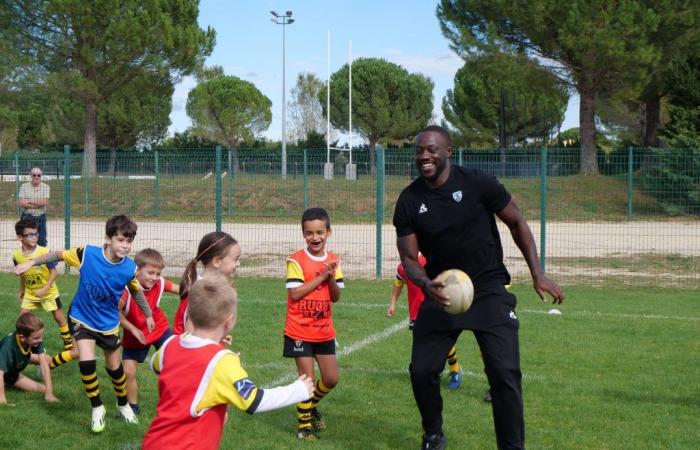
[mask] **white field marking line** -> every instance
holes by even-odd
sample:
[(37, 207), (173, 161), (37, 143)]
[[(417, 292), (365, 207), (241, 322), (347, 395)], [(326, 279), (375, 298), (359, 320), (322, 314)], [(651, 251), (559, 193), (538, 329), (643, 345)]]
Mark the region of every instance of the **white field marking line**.
[[(653, 320), (691, 321), (700, 321), (700, 317), (686, 316), (687, 317), (646, 314), (611, 313), (610, 313), (582, 310), (584, 311), (570, 311), (572, 312), (562, 311), (562, 315), (582, 316), (591, 317), (600, 317), (619, 318), (630, 319)], [(548, 314), (547, 310), (534, 310), (524, 309), (520, 310), (516, 309), (518, 313), (523, 312), (537, 314)]]
[[(341, 359), (343, 357), (392, 335), (401, 330), (405, 330), (408, 325), (408, 320), (403, 320), (377, 333), (372, 334), (361, 339), (360, 340), (343, 347), (336, 353), (337, 359)], [(285, 374), (270, 383), (272, 387), (274, 387), (294, 380), (298, 375), (294, 372)]]

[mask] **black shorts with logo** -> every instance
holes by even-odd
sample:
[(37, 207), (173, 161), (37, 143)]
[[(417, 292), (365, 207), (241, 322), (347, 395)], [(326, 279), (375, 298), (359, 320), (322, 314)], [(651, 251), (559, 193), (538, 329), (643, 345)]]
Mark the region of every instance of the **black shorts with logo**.
[(285, 335), (284, 338), (283, 357), (310, 357), (316, 355), (335, 355), (336, 351), (335, 339), (322, 342), (311, 342), (293, 339)]
[(76, 341), (83, 340), (94, 340), (97, 346), (105, 350), (115, 350), (119, 348), (121, 343), (119, 334), (107, 334), (92, 330), (77, 322), (71, 320), (71, 333)]

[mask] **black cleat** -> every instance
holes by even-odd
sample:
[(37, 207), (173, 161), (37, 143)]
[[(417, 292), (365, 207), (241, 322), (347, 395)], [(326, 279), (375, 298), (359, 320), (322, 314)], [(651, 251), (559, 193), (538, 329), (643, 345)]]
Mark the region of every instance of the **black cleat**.
[(437, 434), (423, 435), (421, 450), (443, 450), (447, 448), (447, 437), (441, 432)]

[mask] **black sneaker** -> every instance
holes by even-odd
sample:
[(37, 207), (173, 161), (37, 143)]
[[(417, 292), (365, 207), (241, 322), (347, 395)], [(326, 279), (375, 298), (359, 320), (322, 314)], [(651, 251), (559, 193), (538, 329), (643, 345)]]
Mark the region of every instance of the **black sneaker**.
[(437, 434), (423, 435), (421, 450), (443, 450), (447, 448), (447, 437), (441, 432)]
[(319, 439), (319, 437), (313, 429), (312, 427), (306, 427), (298, 429), (297, 433), (297, 437), (299, 440), (310, 441), (315, 441)]
[(312, 427), (315, 432), (320, 432), (326, 430), (326, 424), (324, 419), (320, 413), (315, 409), (311, 409), (311, 421)]

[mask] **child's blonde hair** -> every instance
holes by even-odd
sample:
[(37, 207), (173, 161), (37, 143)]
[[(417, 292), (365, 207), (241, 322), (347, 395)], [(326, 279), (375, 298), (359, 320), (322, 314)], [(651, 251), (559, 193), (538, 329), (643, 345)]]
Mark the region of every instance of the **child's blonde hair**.
[(147, 248), (140, 251), (135, 255), (134, 260), (138, 267), (140, 268), (146, 265), (151, 265), (159, 268), (162, 270), (165, 266), (165, 262), (163, 257), (156, 249)]
[(230, 285), (230, 281), (224, 276), (220, 274), (213, 274), (197, 281), (190, 290), (189, 295), (189, 307), (188, 311), (190, 319), (195, 326), (206, 329), (212, 329), (222, 324), (232, 312), (234, 325), (237, 315), (237, 291)]

